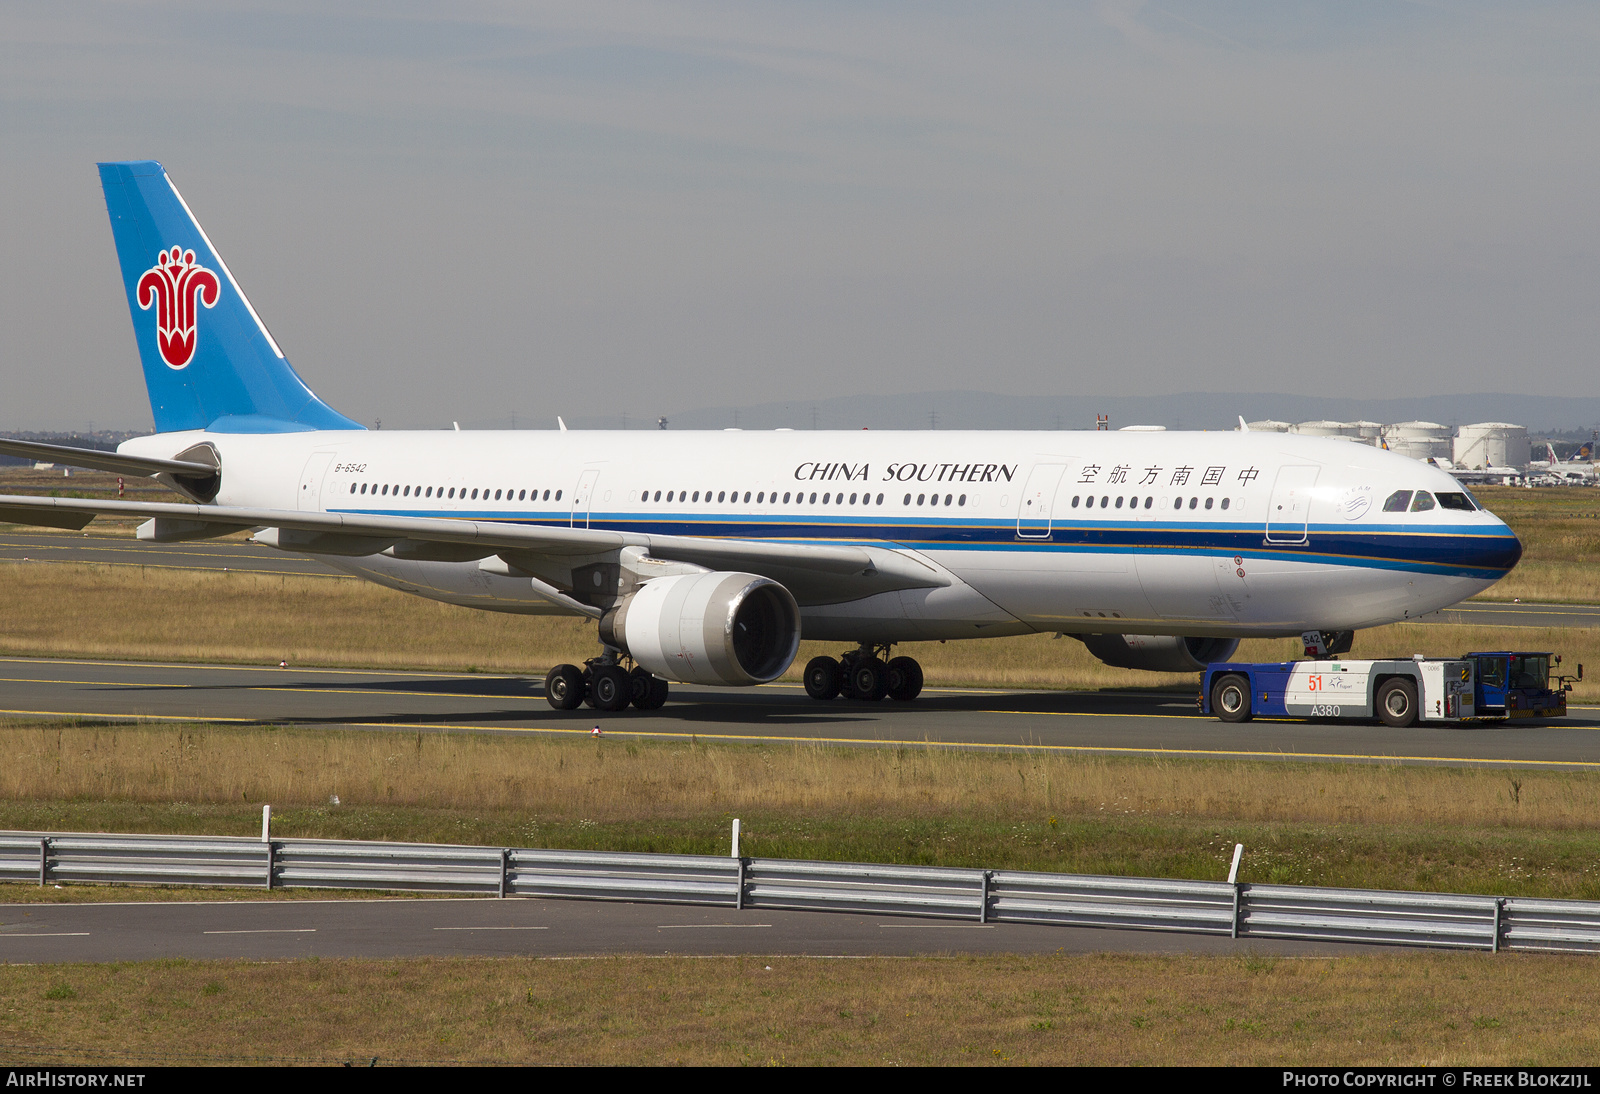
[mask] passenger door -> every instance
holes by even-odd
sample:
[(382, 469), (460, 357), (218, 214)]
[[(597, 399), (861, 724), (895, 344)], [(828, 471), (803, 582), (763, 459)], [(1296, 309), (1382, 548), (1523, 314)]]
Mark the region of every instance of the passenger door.
[(1018, 511), (1017, 537), (1027, 539), (1049, 539), (1051, 534), (1053, 511), (1058, 487), (1066, 467), (1065, 463), (1040, 463), (1033, 467), (1024, 488)]
[(1320, 465), (1291, 465), (1280, 468), (1275, 481), (1268, 509), (1266, 524), (1266, 539), (1268, 543), (1303, 544), (1308, 542), (1308, 524), (1314, 485), (1320, 471)]

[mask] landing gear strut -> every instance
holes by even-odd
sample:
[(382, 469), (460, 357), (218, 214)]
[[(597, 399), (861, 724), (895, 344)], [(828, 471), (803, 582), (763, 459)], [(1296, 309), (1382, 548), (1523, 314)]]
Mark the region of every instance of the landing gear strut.
[(545, 688), (547, 701), (556, 710), (572, 710), (586, 702), (595, 709), (607, 712), (619, 712), (631, 705), (640, 710), (655, 710), (665, 705), (670, 685), (637, 665), (631, 671), (618, 663), (620, 653), (608, 647), (601, 656), (587, 661), (583, 668), (568, 664), (557, 665), (546, 675)]
[(806, 666), (803, 676), (805, 690), (813, 699), (830, 700), (842, 694), (853, 701), (876, 702), (886, 697), (899, 701), (913, 701), (922, 689), (924, 680), (922, 668), (915, 659), (905, 656), (884, 660), (890, 646), (864, 643), (857, 650), (848, 652), (837, 659), (821, 656), (812, 659)]

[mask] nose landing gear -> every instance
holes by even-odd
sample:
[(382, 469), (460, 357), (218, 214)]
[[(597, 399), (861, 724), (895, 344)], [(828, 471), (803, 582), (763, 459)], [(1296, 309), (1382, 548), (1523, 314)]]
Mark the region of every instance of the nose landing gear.
[(842, 694), (853, 701), (874, 702), (887, 698), (899, 701), (914, 700), (923, 688), (923, 670), (915, 659), (904, 655), (884, 661), (891, 647), (863, 643), (857, 650), (845, 653), (836, 659), (820, 655), (808, 662), (803, 675), (805, 689), (813, 699), (830, 700)]

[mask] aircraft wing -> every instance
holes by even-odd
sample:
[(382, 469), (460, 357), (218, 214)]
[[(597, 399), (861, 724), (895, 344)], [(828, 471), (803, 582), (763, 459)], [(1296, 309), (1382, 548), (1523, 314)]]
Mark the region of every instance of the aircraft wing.
[(99, 515), (149, 518), (139, 531), (140, 539), (164, 541), (209, 538), (248, 528), (274, 529), (261, 539), (287, 550), (350, 556), (375, 554), (392, 548), (403, 557), (465, 560), (499, 554), (520, 570), (560, 571), (563, 560), (586, 560), (628, 547), (640, 547), (653, 558), (754, 573), (781, 582), (804, 604), (841, 602), (888, 591), (948, 586), (952, 581), (945, 574), (909, 555), (879, 547), (835, 544), (651, 535), (637, 532), (476, 520), (315, 512), (206, 505), (0, 495), (0, 521), (80, 530)]

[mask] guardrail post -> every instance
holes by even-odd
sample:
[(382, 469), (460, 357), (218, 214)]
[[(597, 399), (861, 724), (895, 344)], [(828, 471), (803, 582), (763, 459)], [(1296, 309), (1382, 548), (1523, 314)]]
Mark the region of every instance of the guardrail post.
[(40, 841), (39, 876), (39, 887), (45, 887), (48, 879), (48, 854), (50, 841), (48, 837), (42, 837)]
[(747, 859), (740, 857), (738, 863), (736, 902), (736, 910), (743, 910), (745, 897), (747, 866)]
[(512, 851), (502, 848), (500, 854), (500, 875), (498, 897), (503, 898), (507, 897), (511, 859)]
[(979, 916), (979, 924), (986, 924), (989, 902), (992, 871), (984, 870), (982, 874)]
[(1498, 953), (1500, 946), (1504, 911), (1506, 902), (1504, 898), (1497, 898), (1494, 903), (1493, 934), (1491, 945), (1491, 953)]
[(1234, 882), (1232, 917), (1230, 932), (1230, 938), (1237, 939), (1240, 932), (1243, 907), (1243, 897), (1244, 883)]
[(268, 840), (264, 843), (267, 851), (266, 862), (266, 887), (270, 890), (275, 888), (275, 871), (278, 846), (276, 842)]

